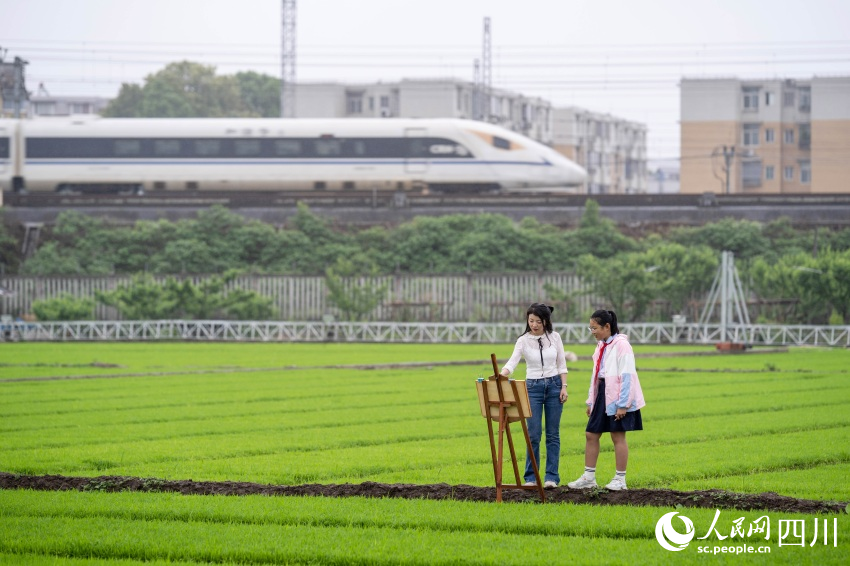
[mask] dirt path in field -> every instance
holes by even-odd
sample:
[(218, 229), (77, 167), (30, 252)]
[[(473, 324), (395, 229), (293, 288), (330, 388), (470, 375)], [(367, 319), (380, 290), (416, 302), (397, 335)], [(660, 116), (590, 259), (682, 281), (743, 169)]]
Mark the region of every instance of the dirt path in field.
[[(27, 489), (49, 491), (65, 491), (69, 490), (113, 492), (126, 491), (153, 492), (173, 492), (188, 495), (219, 495), (240, 496), (249, 495), (395, 498), (494, 502), (496, 498), (495, 488), (464, 485), (434, 484), (427, 485), (374, 483), (342, 484), (269, 485), (246, 482), (197, 482), (190, 480), (168, 480), (117, 476), (75, 477), (55, 475), (34, 476), (0, 472), (0, 489)], [(822, 513), (848, 513), (848, 504), (791, 498), (773, 493), (746, 494), (715, 490), (685, 492), (659, 489), (635, 489), (611, 493), (604, 489), (584, 490), (571, 490), (565, 487), (546, 490), (546, 502), (603, 505), (628, 505), (666, 507), (695, 507), (719, 509), (760, 510), (779, 512)], [(503, 491), (503, 500), (507, 502), (538, 502), (540, 497), (536, 491), (509, 489)]]

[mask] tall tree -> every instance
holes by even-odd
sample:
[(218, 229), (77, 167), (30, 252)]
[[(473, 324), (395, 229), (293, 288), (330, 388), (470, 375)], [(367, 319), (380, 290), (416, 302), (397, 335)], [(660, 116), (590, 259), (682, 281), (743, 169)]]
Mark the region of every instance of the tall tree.
[(253, 72), (238, 73), (234, 76), (228, 75), (216, 75), (215, 67), (188, 61), (182, 61), (169, 64), (161, 70), (146, 77), (144, 85), (123, 84), (120, 93), (104, 110), (103, 115), (109, 117), (216, 117), (279, 116), (279, 79)]
[(280, 117), (280, 79), (269, 75), (249, 71), (236, 73), (235, 77), (243, 104), (250, 115), (271, 118)]

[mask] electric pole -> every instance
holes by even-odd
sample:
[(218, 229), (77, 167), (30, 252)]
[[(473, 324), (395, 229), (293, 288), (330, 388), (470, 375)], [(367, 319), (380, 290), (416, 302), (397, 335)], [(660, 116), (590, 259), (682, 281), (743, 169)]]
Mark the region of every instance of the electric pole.
[(281, 90), (280, 95), (281, 117), (295, 117), (295, 86), (296, 44), (296, 0), (282, 0), (282, 17)]
[(492, 104), (491, 100), (492, 78), (491, 38), (490, 17), (484, 17), (484, 24), (482, 54), (482, 96), (483, 100), (482, 109), (483, 121), (490, 121)]
[(735, 146), (729, 146), (723, 145), (723, 153), (725, 165), (725, 193), (730, 195), (730, 189), (731, 167), (732, 161), (735, 155)]
[(480, 120), (482, 112), (481, 111), (481, 83), (480, 64), (479, 59), (475, 59), (473, 69), (473, 83), (472, 106), (472, 118), (475, 120)]

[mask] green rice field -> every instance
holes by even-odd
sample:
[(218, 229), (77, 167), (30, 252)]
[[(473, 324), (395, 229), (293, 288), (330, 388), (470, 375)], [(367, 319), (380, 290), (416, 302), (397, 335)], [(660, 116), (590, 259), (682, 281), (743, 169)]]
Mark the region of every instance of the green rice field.
[[(489, 353), (504, 361), (513, 345), (145, 343), (1, 343), (0, 348), (0, 471), (18, 474), (106, 475), (280, 484), (382, 482), (386, 483), (494, 485), (486, 422), (480, 415), (473, 380), (490, 375)], [(675, 553), (662, 548), (655, 536), (656, 523), (666, 512), (677, 511), (693, 520), (697, 537), (707, 534), (715, 509), (344, 498), (184, 496), (168, 493), (47, 492), (0, 490), (0, 564), (484, 564), (625, 563), (698, 563), (717, 560), (747, 563), (844, 564), (850, 561), (850, 522), (847, 514), (814, 516), (792, 513), (722, 510), (715, 531), (728, 536), (741, 516), (744, 528), (766, 513), (772, 520), (770, 539), (711, 536)], [(798, 498), (850, 503), (850, 352), (844, 349), (793, 348), (786, 352), (694, 356), (714, 349), (696, 346), (634, 346), (647, 405), (643, 411), (644, 431), (630, 433), (629, 488), (718, 489), (744, 493), (772, 492)], [(583, 469), (585, 411), (591, 361), (569, 363), (569, 398), (561, 424), (561, 484), (577, 478)], [(766, 546), (771, 553), (708, 556), (699, 549), (739, 545)], [(780, 521), (805, 525), (805, 545), (779, 544)], [(614, 475), (611, 441), (604, 436), (597, 474), (603, 485)], [(566, 345), (580, 356), (590, 356), (592, 345)], [(433, 363), (417, 367), (380, 367), (407, 362)], [(829, 524), (828, 544), (823, 543), (825, 518)], [(465, 361), (471, 365), (441, 365), (437, 362)], [(819, 520), (819, 539), (812, 531)]]

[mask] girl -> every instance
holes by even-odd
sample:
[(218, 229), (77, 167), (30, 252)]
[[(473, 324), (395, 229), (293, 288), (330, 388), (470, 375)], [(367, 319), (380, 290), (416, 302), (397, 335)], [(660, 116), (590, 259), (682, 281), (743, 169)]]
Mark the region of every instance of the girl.
[(598, 310), (590, 317), (589, 330), (598, 342), (593, 358), (594, 369), (592, 373), (586, 412), (589, 418), (586, 430), (585, 473), (579, 478), (567, 485), (573, 489), (596, 487), (595, 473), (602, 433), (610, 432), (615, 451), (616, 475), (605, 487), (610, 490), (627, 490), (625, 477), (628, 457), (628, 446), (626, 440), (626, 431), (642, 430), (641, 409), (645, 403), (636, 371), (633, 351), (627, 337), (619, 333), (616, 315), (613, 311)]

